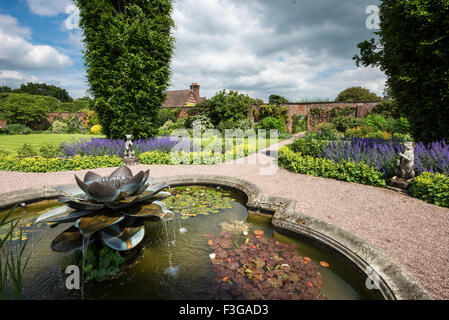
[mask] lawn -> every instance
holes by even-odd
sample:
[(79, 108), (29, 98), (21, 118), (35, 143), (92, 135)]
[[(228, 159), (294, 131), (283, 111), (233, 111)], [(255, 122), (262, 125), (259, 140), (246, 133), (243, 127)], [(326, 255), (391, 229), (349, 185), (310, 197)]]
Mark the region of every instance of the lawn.
[(97, 137), (102, 137), (104, 136), (85, 134), (30, 134), (26, 135), (0, 135), (0, 150), (10, 151), (12, 155), (16, 155), (17, 149), (21, 148), (24, 143), (30, 144), (36, 149), (43, 144), (47, 144), (58, 145), (64, 141), (67, 141), (73, 138), (74, 139), (85, 138), (87, 139)]

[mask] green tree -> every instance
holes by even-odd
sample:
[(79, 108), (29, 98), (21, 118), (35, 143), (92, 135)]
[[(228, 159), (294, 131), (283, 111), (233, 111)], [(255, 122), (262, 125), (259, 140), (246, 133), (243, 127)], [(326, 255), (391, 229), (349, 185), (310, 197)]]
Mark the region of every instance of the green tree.
[(211, 118), (213, 124), (217, 126), (220, 122), (229, 120), (232, 121), (237, 122), (240, 120), (247, 119), (249, 115), (250, 108), (253, 103), (254, 99), (245, 94), (241, 94), (236, 91), (232, 91), (226, 92), (226, 90), (222, 90), (210, 99), (210, 103), (211, 109), (209, 113), (209, 117)]
[(174, 23), (171, 17), (172, 9), (172, 0), (75, 0), (76, 4), (80, 10), (80, 26), (83, 30), (85, 48), (84, 57), (90, 89), (95, 99), (94, 107), (105, 134), (112, 138), (123, 138), (125, 134), (132, 134), (136, 138), (148, 138), (157, 134), (157, 124), (158, 112), (165, 99), (165, 92), (168, 86), (170, 74), (170, 63), (174, 46), (174, 38), (171, 33)]
[(33, 95), (51, 96), (57, 99), (61, 102), (69, 102), (73, 101), (73, 100), (65, 89), (53, 85), (49, 85), (44, 83), (29, 83), (25, 84), (22, 84), (20, 88), (13, 90), (13, 92), (18, 93), (27, 93)]
[(282, 96), (275, 94), (273, 94), (269, 96), (269, 104), (278, 104), (289, 103), (289, 100)]
[(387, 86), (391, 92), (391, 96), (396, 100), (401, 113), (409, 120), (412, 134), (415, 140), (426, 142), (443, 139), (449, 140), (449, 0), (383, 0), (380, 6), (380, 31), (375, 33), (379, 36), (378, 40), (373, 39), (359, 43), (360, 55), (356, 55), (354, 59), (358, 65), (371, 66), (379, 66), (387, 77)]
[(382, 100), (382, 98), (376, 95), (376, 94), (365, 88), (359, 87), (361, 86), (357, 86), (355, 87), (351, 87), (346, 89), (341, 92), (340, 92), (335, 101), (351, 102), (352, 101), (378, 101)]
[(5, 86), (1, 86), (0, 89), (0, 93), (8, 93), (12, 92), (12, 89), (9, 87)]
[(0, 98), (0, 110), (2, 119), (8, 121), (8, 123), (17, 123), (24, 124), (28, 126), (34, 123), (40, 122), (45, 119), (51, 110), (55, 110), (60, 103), (55, 97), (43, 96), (18, 93), (11, 93), (9, 94), (3, 94)]

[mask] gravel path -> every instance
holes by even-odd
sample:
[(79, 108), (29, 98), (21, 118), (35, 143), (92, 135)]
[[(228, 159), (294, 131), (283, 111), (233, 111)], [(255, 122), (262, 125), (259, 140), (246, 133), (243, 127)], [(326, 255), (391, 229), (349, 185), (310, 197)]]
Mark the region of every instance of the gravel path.
[[(272, 159), (265, 151), (261, 151), (244, 159), (244, 164), (234, 162), (209, 166), (201, 165), (190, 166), (182, 165), (175, 166), (161, 165), (140, 165), (132, 167), (133, 173), (150, 167), (150, 175), (155, 177), (188, 174), (216, 174), (239, 177), (257, 185), (267, 194), (293, 198), (297, 200), (297, 209), (301, 212), (336, 225), (353, 233), (369, 242), (390, 256), (409, 271), (435, 299), (449, 299), (449, 209), (431, 205), (419, 200), (385, 189), (292, 173), (274, 166)], [(42, 186), (75, 183), (72, 172), (42, 173), (25, 173), (0, 171), (0, 191), (6, 192)], [(92, 170), (105, 175), (113, 172), (111, 168)], [(263, 175), (267, 169), (271, 166), (276, 172), (271, 175)], [(78, 176), (83, 177), (88, 170), (77, 171)], [(279, 146), (290, 142), (282, 141)]]

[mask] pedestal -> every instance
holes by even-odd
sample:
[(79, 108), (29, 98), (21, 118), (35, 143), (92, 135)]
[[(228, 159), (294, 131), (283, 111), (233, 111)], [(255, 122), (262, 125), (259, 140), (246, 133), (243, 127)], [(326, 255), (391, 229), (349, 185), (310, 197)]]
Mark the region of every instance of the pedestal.
[(127, 157), (123, 158), (123, 161), (126, 166), (130, 166), (139, 164), (139, 161), (137, 157)]
[(391, 187), (399, 189), (405, 191), (407, 190), (410, 184), (413, 180), (413, 177), (412, 179), (408, 179), (402, 178), (395, 176), (390, 180), (390, 184), (389, 184)]

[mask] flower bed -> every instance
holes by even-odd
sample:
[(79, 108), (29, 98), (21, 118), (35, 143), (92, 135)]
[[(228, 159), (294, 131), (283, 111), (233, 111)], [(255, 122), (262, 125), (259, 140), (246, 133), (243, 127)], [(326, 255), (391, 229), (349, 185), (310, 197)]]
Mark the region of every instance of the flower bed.
[[(301, 139), (286, 147), (280, 149), (278, 162), (280, 166), (292, 172), (352, 182), (381, 187), (385, 187), (390, 178), (393, 177), (398, 157), (397, 154), (404, 151), (402, 143), (394, 140), (390, 141), (362, 138), (354, 138), (335, 141), (321, 141), (310, 139)], [(409, 188), (409, 195), (437, 205), (449, 207), (449, 145), (443, 141), (428, 144), (418, 143), (415, 148), (415, 171), (417, 176)]]
[(8, 156), (4, 157), (0, 157), (0, 170), (26, 172), (46, 172), (69, 171), (110, 167), (116, 167), (120, 166), (124, 163), (120, 157), (107, 155), (105, 156), (77, 156), (66, 158), (61, 157), (57, 158), (30, 157), (21, 159), (16, 157)]

